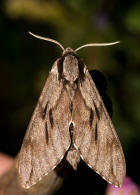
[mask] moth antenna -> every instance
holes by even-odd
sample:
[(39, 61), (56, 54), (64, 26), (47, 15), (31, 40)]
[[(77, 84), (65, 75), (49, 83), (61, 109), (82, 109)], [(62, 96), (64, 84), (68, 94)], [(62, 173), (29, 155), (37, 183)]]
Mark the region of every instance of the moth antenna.
[(98, 46), (109, 46), (114, 45), (120, 43), (120, 41), (115, 41), (117, 42), (105, 43), (92, 43), (86, 44), (81, 46), (74, 50), (77, 51), (85, 47)]
[(50, 38), (43, 37), (35, 34), (31, 32), (28, 32), (29, 34), (39, 39), (47, 41), (52, 42), (56, 44), (64, 51), (65, 50), (63, 46), (57, 41)]

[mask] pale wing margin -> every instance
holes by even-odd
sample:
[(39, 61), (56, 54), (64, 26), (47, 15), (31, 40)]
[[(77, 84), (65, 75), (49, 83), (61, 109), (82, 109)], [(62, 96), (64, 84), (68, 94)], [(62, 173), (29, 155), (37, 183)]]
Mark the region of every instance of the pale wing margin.
[(93, 81), (88, 71), (87, 70), (85, 80), (81, 83), (79, 81), (79, 90), (75, 95), (73, 102), (73, 120), (75, 124), (74, 131), (74, 142), (75, 146), (80, 152), (81, 157), (88, 165), (91, 168), (103, 177), (106, 181), (119, 187), (122, 185), (126, 172), (126, 168), (125, 161), (121, 145), (110, 118), (103, 103), (102, 99), (99, 94)]
[[(69, 100), (67, 92), (63, 90), (63, 86), (62, 82), (58, 81), (57, 71), (53, 71), (57, 68), (57, 63), (55, 63), (51, 71), (41, 94), (31, 120), (28, 127), (26, 134), (24, 138), (20, 153), (19, 154), (18, 165), (19, 177), (21, 185), (25, 188), (28, 188), (35, 184), (51, 171), (51, 170), (55, 168), (60, 161), (61, 161), (70, 145), (69, 128), (70, 115), (69, 110)], [(63, 113), (68, 113), (67, 116), (63, 117)]]

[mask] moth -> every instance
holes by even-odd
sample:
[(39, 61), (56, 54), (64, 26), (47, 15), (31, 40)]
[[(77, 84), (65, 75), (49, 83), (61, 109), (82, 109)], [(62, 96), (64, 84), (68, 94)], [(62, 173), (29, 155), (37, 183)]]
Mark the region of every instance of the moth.
[(80, 158), (93, 170), (108, 182), (118, 187), (121, 187), (125, 176), (126, 170), (125, 160), (122, 148), (119, 139), (99, 93), (86, 66), (75, 52), (84, 47), (91, 46), (103, 46), (115, 44), (119, 42), (99, 44), (87, 44), (80, 47), (75, 50), (68, 48), (64, 49), (62, 45), (57, 41), (30, 33), (37, 38), (53, 42), (57, 44), (62, 48), (63, 52), (62, 56), (54, 62), (54, 63), (48, 77), (33, 114), (23, 141), (18, 160), (18, 170), (20, 183), (25, 188), (29, 188), (40, 180), (57, 166), (64, 157), (76, 171)]

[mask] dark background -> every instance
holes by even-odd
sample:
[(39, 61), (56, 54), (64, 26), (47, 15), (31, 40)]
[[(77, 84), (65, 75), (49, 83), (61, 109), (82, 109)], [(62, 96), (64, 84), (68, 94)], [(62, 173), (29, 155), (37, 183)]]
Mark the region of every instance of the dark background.
[[(58, 40), (65, 48), (69, 46), (74, 49), (84, 44), (94, 42), (111, 42), (121, 40), (120, 44), (108, 47), (92, 47), (83, 49), (77, 53), (83, 60), (90, 70), (96, 69), (103, 73), (107, 81), (108, 85), (107, 92), (112, 101), (113, 107), (113, 122), (115, 126), (125, 153), (127, 168), (127, 174), (140, 186), (140, 162), (139, 158), (140, 142), (140, 10), (140, 1), (136, 0), (131, 1), (111, 0), (106, 1), (80, 0), (72, 0), (68, 1), (64, 0), (59, 1), (55, 0), (1, 0), (0, 3), (0, 111), (0, 151), (10, 155), (15, 156), (19, 150), (28, 124), (40, 93), (53, 63), (57, 58), (61, 56), (61, 49), (52, 43), (41, 41), (30, 36), (27, 32), (31, 31), (37, 34)], [(78, 189), (82, 187), (82, 192), (89, 194), (88, 189), (92, 190), (92, 194), (104, 194), (106, 183), (101, 178), (87, 167), (83, 162), (79, 164), (78, 171), (68, 178), (65, 185), (65, 190), (76, 187)], [(59, 194), (66, 193), (63, 188)], [(87, 177), (90, 182), (87, 183)]]

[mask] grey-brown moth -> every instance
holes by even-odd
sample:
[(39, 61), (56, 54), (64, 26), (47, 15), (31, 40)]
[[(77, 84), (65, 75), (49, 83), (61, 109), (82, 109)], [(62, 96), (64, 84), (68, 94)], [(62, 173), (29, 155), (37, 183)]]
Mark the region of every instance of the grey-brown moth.
[(31, 33), (35, 37), (56, 43), (63, 49), (63, 53), (61, 57), (55, 61), (46, 82), (35, 109), (24, 138), (18, 160), (18, 171), (21, 185), (25, 188), (28, 188), (35, 184), (56, 167), (64, 157), (76, 171), (80, 158), (92, 169), (108, 182), (118, 187), (122, 185), (126, 172), (126, 168), (124, 156), (121, 145), (110, 118), (107, 112), (101, 97), (99, 94), (86, 66), (75, 52), (86, 46), (103, 46), (116, 44), (117, 42), (105, 44), (88, 44), (80, 47), (74, 51), (73, 49), (69, 48), (64, 49), (61, 44), (54, 40), (38, 36)]

